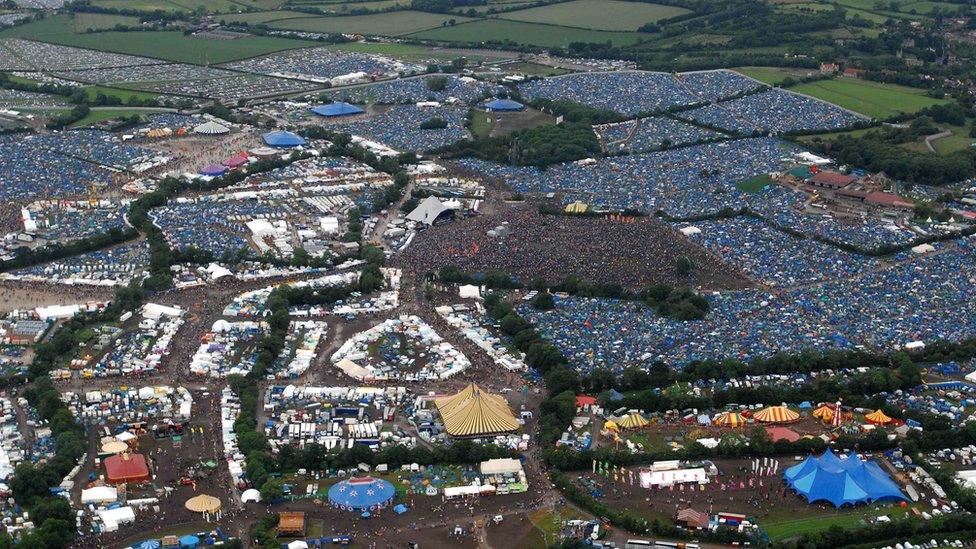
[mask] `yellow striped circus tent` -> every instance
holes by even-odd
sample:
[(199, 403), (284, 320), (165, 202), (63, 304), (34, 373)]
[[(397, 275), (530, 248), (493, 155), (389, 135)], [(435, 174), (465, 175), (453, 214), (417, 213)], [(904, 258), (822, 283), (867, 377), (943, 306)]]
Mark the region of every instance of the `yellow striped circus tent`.
[(612, 420), (607, 420), (604, 424), (604, 429), (616, 432), (619, 432), (620, 428), (617, 424), (617, 423)]
[(783, 406), (773, 406), (762, 409), (753, 416), (756, 421), (767, 423), (790, 423), (800, 420), (799, 414)]
[(816, 418), (820, 419), (825, 422), (830, 422), (834, 414), (834, 410), (830, 405), (824, 404), (812, 411), (812, 416)]
[(475, 437), (516, 431), (520, 425), (503, 396), (485, 392), (473, 382), (456, 394), (435, 399), (435, 404), (442, 418), (446, 430), (449, 435), (457, 437)]
[(888, 416), (882, 411), (879, 409), (872, 413), (865, 415), (865, 419), (870, 423), (879, 425), (886, 424), (892, 421), (892, 418)]
[(649, 423), (639, 412), (631, 412), (626, 416), (621, 418), (617, 423), (624, 429), (638, 429), (647, 426)]
[(716, 425), (726, 427), (739, 427), (745, 425), (746, 421), (739, 413), (733, 412), (726, 412), (716, 416), (712, 422)]

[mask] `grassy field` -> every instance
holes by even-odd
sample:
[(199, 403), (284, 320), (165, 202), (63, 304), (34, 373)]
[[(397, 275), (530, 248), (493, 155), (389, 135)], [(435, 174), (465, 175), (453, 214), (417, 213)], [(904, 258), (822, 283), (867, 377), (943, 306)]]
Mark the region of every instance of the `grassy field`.
[(470, 111), (471, 123), (470, 129), (472, 134), (476, 137), (487, 137), (491, 130), (492, 125), (490, 117), (485, 111), (474, 109)]
[(852, 528), (861, 523), (866, 516), (875, 517), (881, 515), (887, 515), (894, 519), (900, 518), (908, 513), (909, 508), (901, 508), (893, 505), (887, 506), (862, 507), (837, 511), (823, 511), (816, 507), (810, 507), (808, 513), (791, 509), (775, 512), (764, 518), (759, 519), (758, 523), (769, 536), (772, 541), (777, 541), (796, 537), (806, 533), (819, 532), (830, 528), (835, 525), (844, 528)]
[(683, 8), (646, 3), (630, 2), (615, 0), (572, 0), (572, 1), (500, 14), (500, 18), (527, 22), (577, 27), (597, 30), (618, 31), (636, 31), (641, 25), (690, 12)]
[(122, 117), (128, 118), (134, 114), (141, 116), (162, 111), (152, 111), (123, 109), (108, 109), (104, 110), (92, 110), (88, 115), (77, 122), (71, 125), (72, 128), (89, 126), (102, 121), (115, 119)]
[(901, 113), (913, 113), (930, 106), (946, 102), (923, 95), (925, 90), (861, 80), (845, 79), (834, 79), (802, 84), (790, 90), (816, 97), (874, 118), (884, 118)]
[(181, 11), (186, 12), (203, 9), (210, 13), (221, 13), (236, 12), (251, 8), (266, 10), (275, 8), (282, 4), (282, 0), (92, 0), (92, 6), (119, 9), (132, 9), (150, 12), (154, 11), (173, 12)]
[(10, 28), (0, 32), (0, 37), (21, 37), (59, 44), (105, 51), (152, 57), (172, 61), (203, 64), (208, 62), (214, 64), (247, 58), (283, 50), (311, 46), (313, 42), (273, 37), (252, 36), (231, 40), (211, 39), (184, 35), (180, 32), (170, 31), (158, 31), (133, 33), (121, 32), (104, 32), (75, 35), (73, 22), (69, 16), (57, 15), (25, 25)]
[(89, 13), (77, 13), (74, 17), (74, 31), (80, 33), (89, 30), (96, 30), (111, 29), (120, 24), (126, 26), (139, 26), (140, 22), (139, 18), (131, 16)]
[(398, 36), (441, 27), (453, 19), (457, 24), (471, 20), (468, 18), (456, 15), (445, 15), (414, 11), (395, 12), (356, 16), (328, 17), (310, 17), (291, 19), (274, 22), (271, 26), (275, 28), (314, 32), (341, 33), (359, 33), (370, 35)]
[(782, 81), (788, 77), (801, 77), (813, 72), (813, 69), (799, 69), (768, 67), (741, 67), (733, 69), (736, 71), (767, 84), (773, 86), (779, 85)]
[(519, 43), (544, 47), (565, 47), (574, 42), (588, 42), (603, 43), (609, 41), (616, 45), (632, 45), (642, 38), (640, 33), (596, 31), (514, 21), (494, 20), (480, 20), (462, 25), (434, 29), (410, 35), (412, 38), (459, 42), (484, 42), (491, 41)]
[(148, 92), (123, 89), (114, 88), (102, 86), (89, 86), (84, 89), (88, 92), (89, 99), (94, 100), (99, 93), (111, 97), (118, 97), (124, 102), (133, 97), (140, 99), (149, 99), (159, 97), (161, 94)]
[(754, 177), (738, 183), (735, 186), (740, 190), (749, 193), (757, 193), (769, 185), (772, 185), (774, 182), (768, 174), (761, 174)]
[(235, 14), (226, 14), (221, 16), (220, 19), (227, 22), (238, 22), (252, 24), (261, 24), (284, 19), (309, 17), (307, 13), (285, 10), (273, 10), (275, 11), (258, 12)]

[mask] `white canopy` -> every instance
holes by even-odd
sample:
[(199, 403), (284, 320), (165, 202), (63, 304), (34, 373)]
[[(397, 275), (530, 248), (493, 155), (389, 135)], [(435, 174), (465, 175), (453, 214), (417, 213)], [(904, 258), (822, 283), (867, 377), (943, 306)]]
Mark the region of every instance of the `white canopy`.
[(252, 488), (243, 492), (241, 499), (244, 502), (259, 502), (261, 499), (260, 492), (256, 489)]
[(216, 135), (229, 133), (229, 128), (213, 121), (209, 121), (194, 128), (194, 133), (206, 135)]
[(98, 486), (91, 488), (82, 490), (81, 497), (81, 503), (86, 505), (92, 503), (115, 503), (118, 499), (118, 492), (115, 487), (105, 486)]
[(407, 220), (423, 223), (429, 226), (433, 224), (440, 215), (449, 210), (437, 197), (429, 196), (425, 200), (406, 216)]

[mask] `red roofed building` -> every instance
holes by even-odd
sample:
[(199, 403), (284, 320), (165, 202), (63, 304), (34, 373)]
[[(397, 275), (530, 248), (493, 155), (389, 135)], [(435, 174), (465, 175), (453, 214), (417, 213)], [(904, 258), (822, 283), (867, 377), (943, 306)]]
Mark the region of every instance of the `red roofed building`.
[(817, 173), (806, 182), (813, 186), (834, 190), (843, 188), (851, 184), (856, 178), (836, 172), (824, 172)]
[(911, 211), (914, 207), (914, 203), (897, 195), (880, 191), (867, 191), (842, 189), (834, 193), (838, 198), (842, 198), (850, 200), (883, 209), (892, 210)]
[(114, 484), (148, 482), (150, 479), (149, 471), (145, 457), (141, 454), (134, 454), (124, 453), (114, 455), (107, 458), (104, 461), (107, 482)]
[(843, 72), (843, 76), (853, 78), (860, 78), (865, 71), (864, 69), (854, 68), (845, 68)]
[(780, 440), (786, 440), (789, 442), (796, 442), (801, 438), (799, 434), (791, 429), (785, 427), (773, 426), (766, 426), (765, 429), (773, 442)]
[(596, 398), (591, 396), (583, 395), (576, 395), (576, 409), (584, 408), (588, 406), (592, 406), (596, 404)]

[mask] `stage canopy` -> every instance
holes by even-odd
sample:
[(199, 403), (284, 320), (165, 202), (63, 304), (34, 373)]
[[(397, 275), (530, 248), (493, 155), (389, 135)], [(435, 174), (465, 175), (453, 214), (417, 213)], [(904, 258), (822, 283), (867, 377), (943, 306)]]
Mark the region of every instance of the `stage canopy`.
[(379, 508), (393, 500), (395, 493), (395, 488), (390, 482), (372, 477), (360, 477), (344, 480), (334, 485), (329, 489), (328, 496), (332, 504), (345, 509), (354, 510), (367, 510)]
[(786, 469), (784, 476), (787, 485), (812, 504), (819, 501), (826, 501), (837, 507), (884, 500), (902, 500), (906, 499), (894, 481), (876, 463), (865, 461), (854, 455), (841, 459), (828, 449), (822, 456), (810, 456), (798, 465)]
[(472, 382), (457, 394), (436, 399), (435, 403), (441, 415), (446, 430), (451, 436), (464, 437), (472, 437), (504, 433), (517, 430), (520, 426), (504, 397), (486, 392)]
[(508, 99), (495, 99), (485, 104), (484, 106), (486, 110), (495, 112), (499, 111), (506, 112), (512, 112), (524, 110), (524, 105), (516, 101)]
[(365, 112), (362, 108), (345, 102), (335, 102), (330, 104), (317, 106), (310, 109), (315, 114), (326, 117), (332, 117), (347, 116), (361, 114)]
[(771, 406), (761, 410), (754, 415), (754, 420), (765, 423), (790, 423), (800, 420), (799, 414), (783, 406)]
[(266, 144), (272, 147), (281, 148), (287, 148), (301, 146), (306, 144), (306, 140), (300, 136), (291, 132), (279, 130), (266, 133), (262, 136)]

